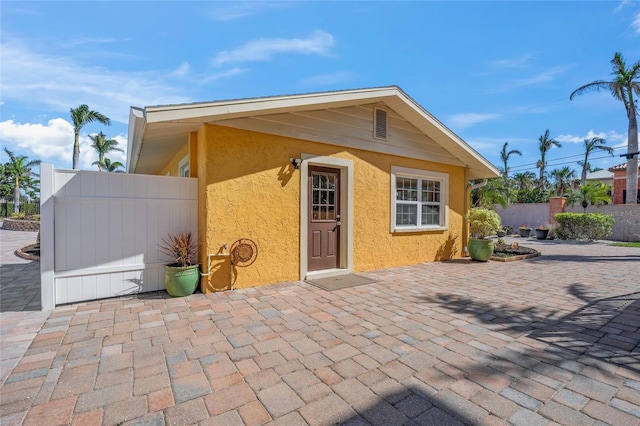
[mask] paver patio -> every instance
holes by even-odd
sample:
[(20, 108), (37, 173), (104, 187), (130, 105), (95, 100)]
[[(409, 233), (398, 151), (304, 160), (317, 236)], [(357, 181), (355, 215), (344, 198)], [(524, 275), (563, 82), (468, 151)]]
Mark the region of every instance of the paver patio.
[[(0, 424), (28, 424), (203, 424), (228, 425), (432, 424), (568, 424), (640, 425), (640, 250), (596, 244), (563, 244), (530, 240), (525, 244), (542, 250), (542, 257), (516, 262), (473, 263), (462, 261), (432, 263), (363, 273), (377, 283), (331, 292), (300, 282), (173, 299), (163, 292), (59, 307), (51, 313), (2, 311), (2, 387), (0, 391)], [(10, 282), (2, 272), (2, 288)]]

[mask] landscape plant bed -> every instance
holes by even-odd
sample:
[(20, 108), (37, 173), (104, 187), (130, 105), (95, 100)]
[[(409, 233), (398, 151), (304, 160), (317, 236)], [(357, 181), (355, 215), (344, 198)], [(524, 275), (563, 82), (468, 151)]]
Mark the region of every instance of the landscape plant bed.
[(33, 244), (20, 248), (15, 251), (15, 255), (23, 259), (39, 261), (40, 259), (40, 243), (35, 243), (37, 244)]
[(539, 256), (540, 252), (534, 249), (528, 247), (520, 246), (516, 243), (514, 244), (495, 244), (494, 249), (494, 253), (490, 259), (497, 261), (506, 262), (531, 258)]

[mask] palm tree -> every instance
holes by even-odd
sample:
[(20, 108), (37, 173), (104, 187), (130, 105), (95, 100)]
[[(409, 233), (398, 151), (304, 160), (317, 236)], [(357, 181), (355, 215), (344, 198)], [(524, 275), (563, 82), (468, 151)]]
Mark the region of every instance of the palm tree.
[(546, 153), (554, 146), (561, 147), (561, 143), (549, 137), (549, 129), (547, 129), (544, 135), (539, 137), (539, 148), (541, 155), (541, 157), (536, 166), (540, 169), (539, 182), (541, 187), (546, 187), (546, 178), (545, 174), (546, 162)]
[(513, 177), (517, 185), (518, 190), (523, 190), (531, 188), (531, 187), (535, 178), (535, 173), (526, 171), (526, 172), (515, 173)]
[(14, 179), (14, 212), (18, 214), (20, 206), (20, 181), (28, 178), (32, 175), (38, 175), (30, 171), (32, 167), (40, 164), (41, 160), (35, 160), (27, 161), (27, 156), (15, 156), (13, 152), (8, 150), (6, 147), (4, 149), (10, 160), (10, 162), (5, 165), (5, 169)]
[(486, 185), (472, 190), (471, 196), (473, 207), (483, 207), (493, 209), (496, 204), (506, 207), (507, 203), (505, 195), (505, 191), (502, 185), (502, 182), (500, 178), (488, 179), (488, 180)]
[(122, 149), (117, 147), (118, 143), (115, 139), (106, 139), (106, 136), (101, 132), (94, 136), (91, 135), (89, 136), (93, 142), (91, 146), (95, 149), (98, 154), (98, 161), (93, 162), (92, 165), (97, 165), (99, 170), (99, 171), (103, 171), (104, 166), (105, 154), (114, 151), (124, 152)]
[(571, 101), (575, 96), (594, 91), (606, 90), (610, 92), (615, 99), (623, 102), (626, 110), (628, 121), (628, 137), (626, 175), (626, 204), (637, 204), (638, 176), (638, 140), (637, 107), (636, 102), (633, 97), (634, 93), (640, 97), (640, 60), (628, 68), (624, 59), (620, 53), (616, 52), (613, 59), (611, 60), (612, 68), (613, 81), (609, 81), (597, 80), (582, 86), (572, 92), (570, 96)]
[(124, 173), (123, 169), (122, 171), (117, 169), (124, 168), (124, 166), (121, 162), (117, 161), (113, 162), (108, 158), (104, 158), (103, 165), (102, 163), (103, 169), (104, 171), (109, 172)]
[(583, 208), (585, 213), (588, 206), (590, 204), (598, 207), (611, 202), (610, 191), (610, 186), (600, 182), (592, 182), (580, 186), (578, 191), (577, 191), (566, 201), (572, 205), (575, 201), (579, 201)]
[(555, 169), (550, 172), (550, 175), (554, 178), (555, 188), (556, 195), (561, 196), (565, 195), (568, 191), (571, 186), (571, 182), (575, 177), (575, 171), (571, 168), (568, 165), (560, 169)]
[(98, 112), (90, 110), (86, 104), (83, 104), (75, 108), (70, 109), (70, 113), (74, 128), (74, 140), (73, 163), (73, 169), (77, 170), (79, 167), (79, 157), (80, 153), (79, 140), (80, 131), (85, 125), (95, 121), (97, 121), (105, 125), (110, 125), (110, 119), (106, 116)]
[(507, 204), (509, 201), (509, 193), (508, 170), (508, 160), (510, 156), (516, 154), (521, 156), (523, 154), (518, 150), (513, 150), (507, 151), (508, 142), (505, 142), (500, 153), (502, 162), (504, 163), (503, 176), (504, 183), (503, 183), (506, 193), (506, 198)]
[(591, 140), (587, 139), (584, 140), (585, 146), (585, 154), (584, 159), (577, 163), (582, 166), (581, 179), (581, 185), (586, 185), (586, 178), (587, 174), (590, 169), (590, 165), (588, 161), (589, 156), (592, 151), (599, 150), (604, 151), (612, 155), (613, 155), (613, 148), (605, 145), (606, 143), (605, 139), (601, 138), (593, 137)]

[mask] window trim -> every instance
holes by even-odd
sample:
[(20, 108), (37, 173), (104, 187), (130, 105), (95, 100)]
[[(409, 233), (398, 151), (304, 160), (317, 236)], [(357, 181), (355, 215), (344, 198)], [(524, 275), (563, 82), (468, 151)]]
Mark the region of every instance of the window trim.
[[(445, 173), (426, 170), (408, 168), (397, 166), (392, 166), (391, 171), (391, 184), (390, 199), (391, 203), (390, 226), (391, 233), (412, 232), (420, 232), (448, 230), (449, 224), (449, 175)], [(440, 200), (441, 213), (439, 225), (420, 225), (420, 209), (417, 218), (418, 225), (414, 226), (396, 225), (396, 207), (397, 203), (396, 196), (396, 177), (404, 177), (424, 180), (439, 181), (441, 189)]]

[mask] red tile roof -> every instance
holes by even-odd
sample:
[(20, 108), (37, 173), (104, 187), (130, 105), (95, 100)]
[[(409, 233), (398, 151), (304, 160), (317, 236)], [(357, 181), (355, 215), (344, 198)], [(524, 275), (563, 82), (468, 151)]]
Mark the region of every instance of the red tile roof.
[[(612, 172), (618, 171), (622, 171), (626, 170), (626, 163), (627, 162), (623, 163), (610, 167), (608, 170)], [(639, 171), (640, 169), (640, 163), (639, 165)]]

